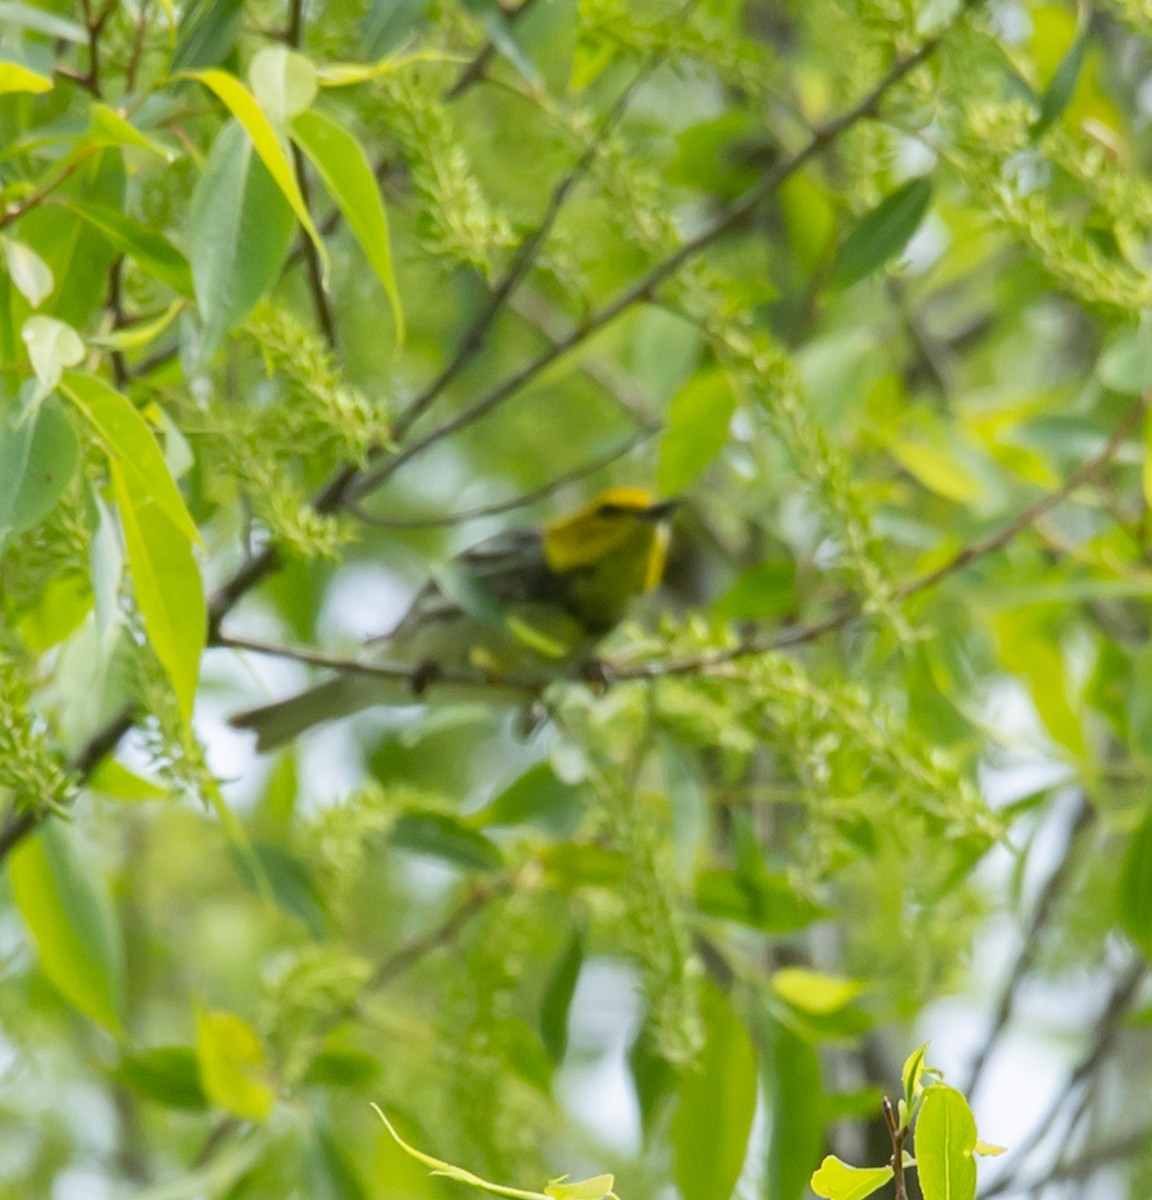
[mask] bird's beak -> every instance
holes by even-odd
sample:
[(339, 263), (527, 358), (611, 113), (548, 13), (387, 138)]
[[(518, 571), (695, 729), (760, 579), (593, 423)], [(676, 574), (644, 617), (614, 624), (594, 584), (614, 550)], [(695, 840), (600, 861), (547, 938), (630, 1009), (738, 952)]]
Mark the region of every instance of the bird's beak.
[(681, 498), (675, 497), (668, 500), (651, 505), (644, 511), (643, 516), (647, 519), (657, 523), (667, 520), (682, 502)]

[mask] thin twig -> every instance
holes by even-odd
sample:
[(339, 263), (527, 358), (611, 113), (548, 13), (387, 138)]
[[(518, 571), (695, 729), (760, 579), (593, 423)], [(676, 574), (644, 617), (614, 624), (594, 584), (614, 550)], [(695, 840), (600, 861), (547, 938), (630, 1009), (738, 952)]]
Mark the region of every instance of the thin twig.
[(1010, 1019), (1018, 992), (1035, 962), (1040, 949), (1042, 935), (1054, 911), (1056, 902), (1066, 887), (1075, 861), (1074, 851), (1082, 833), (1093, 823), (1095, 812), (1086, 795), (1081, 793), (1078, 805), (1067, 832), (1063, 851), (1037, 897), (1031, 920), (1023, 936), (1019, 953), (1001, 992), (989, 1031), (972, 1062), (966, 1084), (960, 1090), (970, 1098), (977, 1090), (989, 1058)]
[(894, 1175), (894, 1200), (908, 1200), (904, 1168), (904, 1145), (909, 1132), (908, 1128), (898, 1123), (891, 1103), (886, 1095), (882, 1100), (882, 1108), (892, 1147), (892, 1156), (890, 1161)]
[(367, 512), (353, 502), (345, 503), (348, 510), (360, 520), (375, 527), (398, 530), (449, 527), (508, 512), (534, 503), (551, 495), (566, 485), (595, 473), (628, 454), (654, 435), (649, 430), (641, 430), (607, 452), (566, 472), (539, 486), (510, 499), (457, 512), (406, 518), (386, 518)]

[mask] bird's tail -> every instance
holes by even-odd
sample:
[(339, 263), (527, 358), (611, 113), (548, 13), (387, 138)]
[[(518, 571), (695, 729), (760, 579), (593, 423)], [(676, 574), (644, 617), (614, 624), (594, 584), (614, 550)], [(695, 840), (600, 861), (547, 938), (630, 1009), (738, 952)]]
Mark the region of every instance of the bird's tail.
[(350, 715), (374, 704), (403, 702), (403, 685), (397, 687), (398, 696), (389, 696), (389, 681), (364, 674), (349, 674), (340, 675), (287, 699), (240, 713), (230, 719), (229, 724), (236, 728), (255, 731), (257, 738), (257, 749), (264, 752), (277, 748), (316, 725)]

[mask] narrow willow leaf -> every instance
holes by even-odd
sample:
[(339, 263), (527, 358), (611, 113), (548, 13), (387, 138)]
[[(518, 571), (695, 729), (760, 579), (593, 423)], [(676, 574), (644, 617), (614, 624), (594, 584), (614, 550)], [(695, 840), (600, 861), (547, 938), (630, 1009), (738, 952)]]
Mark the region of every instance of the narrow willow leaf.
[(105, 240), (117, 250), (131, 258), (141, 269), (184, 297), (192, 297), (192, 280), (188, 262), (182, 253), (164, 237), (110, 206), (80, 201), (71, 201), (68, 208), (103, 236)]
[(1059, 64), (1040, 100), (1040, 112), (1030, 131), (1033, 139), (1037, 138), (1055, 123), (1067, 108), (1075, 93), (1082, 69), (1088, 45), (1088, 28), (1079, 29), (1071, 45)]
[(923, 177), (908, 181), (861, 218), (840, 248), (834, 273), (834, 282), (841, 287), (847, 287), (865, 278), (903, 250), (924, 218), (932, 199), (933, 187), (931, 180)]
[(124, 970), (122, 946), (110, 903), (99, 882), (72, 845), (70, 831), (58, 821), (48, 822), (33, 836), (25, 840), (10, 856), (10, 876), (14, 900), (34, 939), (45, 975), (74, 1007), (114, 1033), (119, 1033)]
[(1152, 815), (1131, 835), (1121, 868), (1119, 883), (1119, 906), (1121, 922), (1125, 930), (1146, 957), (1152, 960)]
[(446, 63), (463, 65), (469, 62), (467, 58), (431, 50), (426, 50), (403, 54), (390, 55), (368, 64), (354, 63), (321, 65), (317, 69), (318, 81), (322, 87), (336, 88), (354, 85), (387, 75), (414, 64), (425, 63)]
[(729, 1200), (743, 1167), (756, 1104), (757, 1066), (755, 1050), (744, 1027), (728, 999), (714, 987), (705, 994), (706, 1041), (697, 1064), (685, 1070), (679, 1089), (679, 1101), (670, 1132), (675, 1156), (675, 1181), (684, 1200)]
[(398, 344), (403, 344), (405, 333), (404, 312), (394, 273), (387, 218), (381, 195), (366, 153), (354, 135), (330, 118), (318, 112), (301, 112), (292, 123), (292, 136), (316, 169), (347, 222), (384, 289), (392, 310)]
[(37, 7), (14, 0), (1, 0), (0, 5), (0, 26), (27, 29), (53, 38), (60, 39), (83, 45), (87, 44), (88, 32), (79, 24)]
[(271, 1114), (276, 1095), (266, 1072), (264, 1051), (256, 1032), (247, 1022), (229, 1012), (197, 1012), (197, 1054), (203, 1091), (211, 1102), (228, 1113), (246, 1120), (263, 1121)]
[(923, 1100), (915, 1130), (915, 1151), (921, 1189), (925, 1200), (976, 1200), (976, 1167), (973, 1155), (977, 1141), (976, 1123), (966, 1100), (961, 1093), (946, 1085), (937, 1084), (925, 1090)]
[(718, 455), (727, 441), (729, 427), (735, 408), (735, 397), (726, 372), (719, 370), (696, 376), (677, 392), (669, 404), (659, 448), (658, 485), (662, 494), (675, 495), (700, 474)]
[(202, 356), (208, 356), (225, 333), (237, 324), (277, 280), (288, 252), (294, 228), (292, 210), (280, 192), (241, 127), (232, 121), (222, 129), (211, 149), (193, 193), (189, 221), (191, 267), (197, 303), (205, 323)]
[(584, 935), (582, 929), (577, 928), (569, 939), (568, 944), (557, 961), (542, 997), (539, 1020), (541, 1038), (554, 1063), (561, 1063), (567, 1049), (569, 1012), (584, 959)]
[(139, 493), (118, 458), (112, 460), (113, 492), (121, 518), (129, 568), (148, 639), (172, 683), (185, 721), (190, 721), (199, 673), (200, 657), (206, 642), (207, 614), (202, 582), (192, 551), (191, 542), (149, 495)]
[(36, 94), (50, 91), (53, 86), (52, 78), (31, 65), (16, 51), (9, 47), (0, 47), (0, 95), (24, 92)]
[(176, 37), (170, 68), (173, 72), (215, 66), (224, 60), (232, 50), (238, 32), (243, 0), (195, 0), (181, 5), (178, 25), (173, 0), (162, 0), (171, 25), (175, 26)]
[(166, 466), (163, 453), (149, 426), (125, 396), (97, 377), (70, 371), (61, 382), (61, 390), (77, 407), (98, 435), (105, 451), (118, 466), (137, 507), (149, 498), (186, 540), (199, 541), (199, 533)]
[(37, 315), (29, 318), (22, 327), (21, 336), (27, 349), (33, 370), (40, 385), (39, 395), (43, 396), (52, 391), (58, 385), (65, 370), (82, 362), (85, 356), (85, 346), (78, 333), (69, 325), (52, 317)]
[(170, 163), (176, 161), (176, 153), (144, 135), (127, 120), (107, 105), (99, 102), (92, 105), (88, 142), (95, 145), (116, 146), (131, 146), (151, 153)]
[(107, 334), (89, 338), (92, 344), (112, 350), (123, 351), (138, 350), (150, 344), (164, 331), (185, 307), (185, 301), (177, 299), (155, 318), (115, 330)]
[(0, 544), (7, 534), (18, 533), (35, 525), (55, 507), (74, 475), (79, 451), (78, 440), (70, 422), (53, 401), (49, 400), (30, 409), (20, 404), (13, 404), (0, 418)]
[(55, 281), (52, 270), (31, 247), (22, 242), (0, 237), (0, 245), (12, 282), (33, 308), (37, 308), (53, 292)]
[(237, 78), (219, 69), (183, 72), (178, 78), (193, 78), (213, 91), (247, 132), (257, 153), (317, 250), (326, 278), (330, 265), (327, 250), (313, 222), (299, 188), (293, 168), (270, 122), (254, 97)]
[(905, 1104), (910, 1108), (921, 1085), (921, 1079), (925, 1069), (925, 1060), (928, 1047), (930, 1043), (925, 1042), (909, 1055), (902, 1068), (902, 1080)]
[(192, 1047), (166, 1046), (124, 1056), (110, 1074), (115, 1080), (150, 1100), (169, 1108), (191, 1111), (202, 1111), (209, 1106), (201, 1083), (198, 1058)]
[(563, 1178), (550, 1181), (544, 1190), (544, 1194), (552, 1200), (605, 1200), (613, 1195), (614, 1176), (609, 1173), (580, 1181), (566, 1182)]
[(828, 1200), (863, 1200), (877, 1191), (893, 1178), (894, 1173), (892, 1167), (870, 1168), (859, 1168), (851, 1166), (834, 1156), (828, 1156), (823, 1161), (819, 1169), (813, 1174), (810, 1185), (815, 1194)]
[(116, 799), (131, 801), (143, 801), (169, 798), (170, 791), (130, 770), (116, 759), (106, 757), (91, 773), (86, 780), (88, 789)]

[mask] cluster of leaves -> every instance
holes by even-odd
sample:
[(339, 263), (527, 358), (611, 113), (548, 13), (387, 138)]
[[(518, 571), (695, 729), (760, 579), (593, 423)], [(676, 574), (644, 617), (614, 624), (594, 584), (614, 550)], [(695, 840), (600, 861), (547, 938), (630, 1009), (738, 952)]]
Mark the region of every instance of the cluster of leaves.
[[(1024, 974), (1089, 976), (1111, 995), (1073, 1084), (1091, 1083), (1123, 1035), (1137, 1065), (1147, 1030), (1127, 1028), (1152, 950), (1150, 531), (1148, 288), (1147, 4), (1115, 0), (1094, 17), (1049, 3), (701, 0), (673, 10), (658, 0), (376, 0), (45, 3), (0, 4), (0, 835), (14, 934), (0, 991), (3, 1036), (18, 1052), (0, 1076), (1, 1188), (45, 1196), (81, 1165), (144, 1197), (439, 1197), (460, 1181), (504, 1195), (589, 1200), (677, 1191), (683, 1199), (861, 1197), (901, 1179), (910, 1137), (927, 1200), (973, 1196), (978, 1145), (968, 1101), (913, 1055), (887, 1131), (880, 1124), (885, 1037), (951, 989), (988, 986), (969, 962), (989, 914), (1021, 914), (1030, 930), (980, 1063), (995, 1049)], [(605, 643), (605, 686), (554, 682), (530, 721), (496, 700), (383, 713), (286, 752), (265, 776), (217, 721), (258, 691), (232, 643), (244, 628), (329, 645), (385, 630), (406, 586), (512, 509), (536, 520), (609, 481), (685, 496), (661, 607)], [(1049, 1122), (1065, 1136), (1046, 1168), (1073, 1174), (1094, 1152), (1089, 1105), (1070, 1087)], [(1083, 797), (1062, 858), (1031, 901), (1070, 788)], [(883, 1134), (874, 1169), (825, 1158), (871, 1128)], [(524, 1193), (486, 1179), (548, 1178), (559, 1160), (591, 1178)], [(444, 1161), (383, 1135), (371, 1099)], [(636, 1115), (630, 1144), (594, 1118), (621, 1103)], [(1115, 1070), (1111, 1100), (1142, 1096), (1137, 1067)]]

